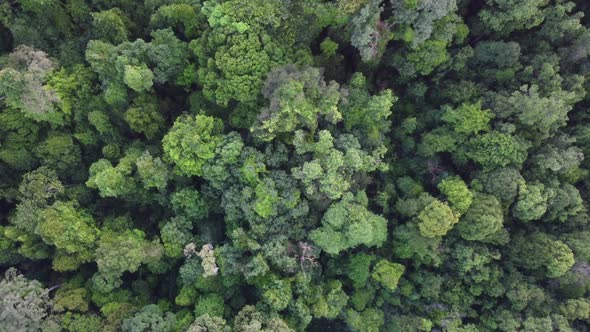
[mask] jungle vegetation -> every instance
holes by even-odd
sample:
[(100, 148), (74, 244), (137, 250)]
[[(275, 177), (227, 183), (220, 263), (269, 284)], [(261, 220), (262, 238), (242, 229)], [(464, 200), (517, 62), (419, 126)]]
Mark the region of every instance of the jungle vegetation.
[(570, 332), (590, 330), (590, 160), (590, 99), (590, 2), (583, 0), (0, 0), (0, 331), (251, 332), (321, 331)]

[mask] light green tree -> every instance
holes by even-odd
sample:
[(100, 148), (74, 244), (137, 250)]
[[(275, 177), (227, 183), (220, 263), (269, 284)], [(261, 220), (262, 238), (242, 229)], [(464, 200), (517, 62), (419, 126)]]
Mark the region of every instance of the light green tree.
[(189, 116), (182, 116), (176, 119), (173, 126), (163, 139), (162, 143), (166, 158), (170, 161), (175, 164), (177, 171), (181, 174), (191, 176), (202, 176), (202, 168), (206, 161), (212, 159), (215, 155), (215, 148), (222, 140), (223, 123), (219, 119), (212, 117), (201, 115), (195, 117)]

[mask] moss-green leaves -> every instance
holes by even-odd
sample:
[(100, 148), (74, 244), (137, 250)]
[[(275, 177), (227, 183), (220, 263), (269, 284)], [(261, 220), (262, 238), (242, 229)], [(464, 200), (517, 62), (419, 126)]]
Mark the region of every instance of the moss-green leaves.
[(223, 123), (217, 118), (201, 115), (194, 116), (183, 116), (178, 118), (169, 132), (163, 139), (163, 148), (167, 158), (176, 165), (176, 170), (183, 175), (194, 176), (202, 176), (202, 168), (206, 161), (212, 159), (215, 155), (215, 148), (222, 140), (221, 134), (223, 129)]
[(381, 284), (385, 288), (390, 291), (393, 291), (397, 288), (399, 280), (404, 272), (406, 268), (402, 265), (397, 263), (393, 263), (386, 260), (380, 260), (374, 267), (371, 275), (373, 279)]

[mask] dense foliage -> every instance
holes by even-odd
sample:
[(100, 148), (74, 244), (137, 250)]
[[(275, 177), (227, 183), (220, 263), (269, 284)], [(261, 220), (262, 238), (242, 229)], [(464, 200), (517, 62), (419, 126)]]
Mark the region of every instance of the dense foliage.
[(0, 0), (0, 331), (200, 331), (240, 332), (327, 331), (565, 332), (590, 330), (590, 161), (590, 72), (590, 6), (587, 0)]

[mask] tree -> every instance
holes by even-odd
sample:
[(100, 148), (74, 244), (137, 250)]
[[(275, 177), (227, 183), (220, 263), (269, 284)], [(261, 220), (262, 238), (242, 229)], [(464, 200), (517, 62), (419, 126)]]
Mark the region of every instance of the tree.
[(190, 219), (202, 220), (209, 214), (209, 207), (206, 200), (199, 191), (189, 188), (183, 188), (172, 193), (170, 198), (170, 202), (174, 211), (177, 215), (183, 215)]
[(493, 195), (476, 194), (470, 207), (460, 221), (457, 228), (462, 238), (469, 241), (486, 241), (490, 240), (502, 229), (504, 218), (502, 208), (499, 201)]
[(347, 304), (349, 298), (342, 288), (342, 283), (338, 280), (329, 280), (311, 290), (312, 300), (310, 306), (313, 316), (317, 317), (321, 317), (329, 319), (334, 319), (340, 314)]
[(99, 235), (99, 231), (92, 216), (84, 211), (80, 211), (73, 202), (57, 202), (42, 211), (40, 215), (41, 220), (34, 231), (41, 237), (45, 243), (55, 246), (58, 250), (63, 251), (63, 255), (59, 255), (54, 258), (53, 265), (54, 269), (64, 271), (76, 269), (81, 263), (91, 261), (94, 257), (94, 249)]
[(3, 144), (0, 150), (0, 160), (8, 167), (20, 172), (24, 172), (32, 170), (38, 165), (38, 161), (33, 152), (39, 140), (39, 136), (40, 126), (31, 119), (24, 118), (19, 110), (6, 109), (0, 113), (1, 122), (0, 120), (1, 134)]
[(476, 186), (481, 186), (481, 191), (494, 196), (502, 202), (502, 206), (506, 208), (512, 204), (517, 197), (520, 186), (525, 183), (525, 180), (517, 169), (513, 167), (504, 167), (478, 173), (474, 182)]
[(414, 77), (420, 75), (429, 75), (437, 67), (442, 65), (450, 59), (449, 53), (447, 51), (448, 42), (442, 40), (427, 40), (412, 50), (401, 53), (395, 54), (392, 61), (393, 66), (405, 77)]
[(540, 219), (547, 210), (547, 196), (544, 192), (544, 185), (539, 183), (540, 184), (524, 184), (519, 187), (519, 197), (513, 210), (513, 215), (517, 218), (525, 222)]
[(447, 17), (452, 16), (453, 12), (457, 10), (457, 1), (453, 0), (445, 0), (436, 2), (422, 1), (408, 1), (404, 2), (390, 1), (394, 13), (393, 18), (393, 22), (398, 25), (397, 29), (401, 31), (407, 30), (403, 33), (407, 42), (411, 42), (413, 47), (420, 45), (432, 37), (433, 34), (436, 35), (436, 28), (442, 24)]
[(359, 10), (351, 20), (351, 44), (357, 48), (361, 55), (361, 59), (365, 62), (371, 62), (380, 59), (385, 49), (386, 44), (393, 38), (393, 34), (389, 29), (388, 25), (380, 20), (380, 15), (383, 9), (380, 5), (378, 1), (369, 1), (366, 5)]
[(150, 33), (152, 39), (148, 44), (142, 39), (138, 39), (132, 42), (125, 42), (115, 45), (99, 40), (91, 40), (88, 44), (85, 54), (86, 58), (91, 67), (98, 75), (103, 84), (105, 102), (110, 105), (122, 106), (128, 104), (127, 98), (128, 94), (127, 87), (137, 92), (149, 91), (154, 84), (174, 83), (185, 75), (186, 71), (192, 68), (187, 62), (190, 54), (187, 44), (175, 37), (171, 29), (162, 29)]
[(515, 243), (513, 244), (510, 258), (516, 265), (527, 269), (543, 271), (547, 278), (556, 278), (565, 274), (574, 264), (574, 256), (571, 250), (565, 243), (553, 239), (547, 234), (538, 232), (527, 237), (521, 235), (515, 239)]
[(109, 161), (105, 159), (102, 159), (92, 165), (89, 171), (90, 173), (90, 177), (86, 184), (89, 187), (99, 188), (103, 196), (116, 196), (123, 192), (130, 192), (129, 188), (133, 185), (128, 181), (126, 181), (123, 174), (118, 173)]
[(551, 188), (547, 188), (549, 198), (548, 201), (548, 209), (544, 219), (551, 221), (558, 221), (563, 222), (585, 210), (580, 193), (577, 188), (570, 184), (567, 183), (560, 186)]
[(67, 285), (66, 287), (62, 287), (57, 291), (55, 295), (54, 304), (53, 308), (54, 312), (73, 311), (84, 312), (88, 311), (88, 301), (86, 300), (88, 291), (84, 288), (70, 288), (74, 286)]
[(144, 134), (149, 139), (155, 138), (161, 131), (164, 126), (164, 117), (160, 113), (157, 100), (155, 98), (145, 97), (142, 96), (133, 101), (133, 105), (125, 112), (124, 117), (125, 120), (133, 131)]
[(347, 131), (351, 131), (360, 136), (359, 140), (363, 146), (379, 146), (383, 141), (390, 130), (391, 123), (389, 119), (392, 113), (391, 109), (397, 98), (390, 89), (384, 90), (376, 95), (370, 95), (367, 80), (361, 73), (355, 73), (350, 80), (349, 84), (344, 87), (347, 94), (347, 98), (342, 98), (339, 107), (342, 111), (343, 121)]
[(218, 294), (214, 293), (210, 293), (199, 297), (196, 302), (195, 311), (195, 316), (199, 317), (203, 315), (208, 314), (214, 317), (222, 317), (224, 313), (225, 306), (224, 305), (224, 299)]
[(588, 231), (576, 231), (576, 232), (564, 235), (562, 239), (572, 250), (574, 253), (577, 261), (586, 262), (590, 261), (590, 248), (583, 239), (589, 235)]
[(301, 70), (294, 66), (286, 66), (271, 71), (264, 85), (263, 94), (270, 101), (270, 106), (259, 114), (256, 123), (252, 129), (254, 135), (264, 140), (272, 140), (277, 134), (291, 133), (298, 129), (304, 128), (313, 134), (319, 128), (319, 117), (330, 123), (336, 123), (342, 120), (342, 116), (337, 107), (340, 96), (338, 84), (333, 81), (326, 84), (319, 69), (312, 67)]
[[(516, 115), (523, 132), (521, 136), (538, 141), (548, 138), (559, 128), (565, 125), (568, 119), (567, 114), (571, 109), (565, 92), (560, 89), (549, 94), (549, 96), (542, 96), (537, 85), (524, 86), (514, 92), (509, 96), (498, 95), (495, 102), (497, 106), (496, 112), (501, 112), (502, 116)], [(539, 110), (542, 110), (543, 114), (539, 116)]]
[(397, 288), (399, 280), (406, 268), (402, 265), (397, 263), (392, 263), (388, 261), (384, 260), (380, 260), (375, 265), (371, 274), (372, 278), (381, 284), (386, 289), (393, 292)]
[(590, 318), (590, 303), (585, 299), (568, 299), (567, 302), (561, 305), (560, 308), (561, 313), (570, 321), (578, 319), (581, 320), (586, 320)]
[[(67, 312), (61, 320), (61, 327), (69, 330), (67, 331), (82, 331), (97, 332), (104, 328), (102, 319), (96, 315), (83, 315), (71, 312)], [(51, 330), (46, 327), (43, 328)]]
[(349, 308), (346, 312), (346, 320), (348, 324), (352, 329), (356, 331), (371, 332), (378, 332), (384, 323), (384, 314), (381, 310), (374, 308), (369, 308), (359, 313)]
[(65, 115), (76, 117), (80, 117), (84, 111), (89, 111), (91, 108), (98, 109), (102, 108), (102, 102), (98, 96), (98, 89), (95, 83), (96, 77), (90, 68), (83, 64), (76, 64), (67, 68), (62, 67), (49, 73), (47, 77), (47, 88), (54, 92), (58, 96), (57, 106)]
[[(522, 51), (519, 43), (515, 41), (486, 41), (477, 42), (473, 51), (473, 57), (469, 59), (468, 63), (471, 68), (478, 73), (479, 77), (490, 84), (504, 84), (514, 78), (518, 70), (522, 67), (521, 62)], [(497, 116), (506, 117), (506, 112), (501, 105), (497, 105), (493, 111)]]
[(75, 143), (71, 136), (57, 133), (51, 133), (45, 141), (38, 145), (35, 152), (40, 159), (49, 167), (62, 174), (70, 171), (76, 165), (80, 163), (81, 156), (80, 147)]
[[(176, 37), (171, 28), (155, 30), (151, 34), (152, 40), (149, 44), (146, 51), (147, 56), (154, 75), (154, 82), (158, 84), (171, 83), (180, 83), (179, 81), (186, 78), (187, 72), (194, 70), (189, 63), (190, 51), (188, 45)], [(191, 75), (195, 75), (193, 72)]]
[(183, 175), (194, 176), (202, 176), (202, 168), (206, 161), (215, 157), (215, 147), (222, 141), (221, 133), (223, 129), (223, 123), (217, 118), (201, 115), (195, 117), (187, 116), (182, 116), (176, 119), (173, 126), (163, 139), (163, 148), (167, 159), (175, 164), (177, 171)]
[(542, 178), (552, 173), (555, 174), (565, 174), (574, 171), (578, 168), (584, 158), (584, 152), (576, 145), (576, 139), (565, 135), (561, 136), (558, 136), (546, 141), (543, 147), (539, 148), (535, 154), (530, 157), (531, 162), (536, 168), (537, 178)]
[(262, 290), (262, 299), (263, 303), (269, 307), (272, 312), (278, 312), (287, 308), (292, 299), (292, 291), (291, 282), (288, 280), (282, 280), (273, 275), (266, 277), (261, 283), (260, 287)]
[(498, 167), (504, 167), (508, 165), (514, 165), (519, 166), (527, 159), (527, 151), (530, 146), (527, 142), (517, 137), (496, 131), (494, 131), (473, 138), (469, 141), (467, 153), (468, 157), (484, 167), (486, 169), (492, 169)]
[(137, 202), (148, 202), (155, 199), (153, 194), (148, 190), (154, 188), (161, 192), (164, 190), (167, 185), (170, 175), (169, 166), (162, 161), (159, 157), (153, 157), (148, 150), (142, 150), (140, 144), (129, 148), (115, 167), (109, 159), (100, 159), (91, 165), (89, 171), (89, 177), (85, 184), (90, 188), (94, 188), (98, 189), (101, 197), (117, 197)]
[(137, 313), (134, 316), (124, 320), (121, 327), (123, 331), (129, 332), (152, 331), (157, 332), (170, 332), (174, 331), (176, 320), (175, 315), (170, 312), (165, 312), (156, 305), (146, 305)]
[(382, 217), (371, 212), (357, 199), (350, 193), (343, 196), (341, 200), (331, 205), (322, 218), (322, 226), (312, 231), (310, 237), (317, 245), (329, 254), (337, 254), (343, 251), (357, 246), (363, 244), (368, 247), (377, 246), (381, 246), (386, 239), (387, 235), (387, 221)]
[(452, 255), (456, 273), (462, 280), (465, 285), (465, 291), (476, 296), (483, 294), (487, 294), (493, 296), (498, 296), (504, 293), (504, 286), (498, 281), (498, 277), (502, 274), (502, 270), (494, 263), (501, 257), (499, 252), (482, 245), (469, 245), (457, 244), (453, 249)]
[(190, 45), (199, 62), (198, 76), (205, 97), (219, 105), (226, 106), (232, 100), (247, 103), (254, 103), (258, 98), (265, 75), (272, 69), (288, 63), (310, 63), (309, 51), (304, 48), (297, 48), (292, 38), (293, 34), (284, 18), (289, 16), (290, 6), (283, 6), (268, 0), (254, 2), (239, 0), (221, 2), (211, 1), (202, 10), (206, 17), (209, 27), (199, 38), (192, 41)]
[(52, 305), (49, 295), (49, 291), (42, 286), (37, 280), (29, 280), (19, 273), (13, 268), (9, 268), (5, 273), (4, 277), (0, 282), (0, 310), (2, 314), (0, 318), (0, 329), (4, 330), (19, 331), (35, 331), (40, 330), (43, 320), (47, 318)]
[(143, 184), (146, 188), (154, 188), (162, 190), (166, 187), (168, 181), (169, 173), (167, 165), (163, 163), (159, 157), (154, 158), (148, 151), (145, 151), (136, 161), (137, 172), (142, 180)]
[(150, 20), (150, 25), (158, 28), (173, 27), (175, 31), (181, 31), (184, 36), (188, 39), (196, 38), (205, 23), (205, 18), (201, 11), (201, 7), (200, 4), (179, 3), (173, 3), (175, 4), (163, 5), (157, 8), (156, 12), (151, 15)]
[(192, 228), (190, 221), (183, 217), (175, 217), (161, 226), (160, 234), (166, 255), (170, 257), (181, 257), (186, 246), (191, 242), (192, 238), (191, 230)]
[(42, 167), (27, 173), (23, 177), (18, 189), (21, 201), (30, 201), (43, 206), (50, 203), (64, 192), (64, 186), (58, 178), (56, 172), (50, 168), (43, 165)]
[(54, 92), (45, 86), (47, 75), (57, 66), (48, 56), (45, 52), (30, 47), (25, 45), (20, 45), (11, 53), (8, 59), (8, 66), (0, 71), (0, 95), (6, 98), (5, 103), (9, 107), (23, 112), (23, 115), (36, 121), (47, 121), (54, 124), (63, 124), (63, 115), (56, 111), (54, 104), (59, 100)]
[(93, 20), (93, 28), (92, 32), (94, 39), (98, 39), (115, 45), (127, 41), (129, 33), (128, 28), (129, 23), (127, 18), (120, 9), (115, 7), (105, 11), (91, 13)]
[(263, 313), (256, 310), (254, 306), (246, 305), (238, 312), (233, 325), (234, 331), (239, 332), (247, 332), (251, 331), (268, 332), (272, 331), (283, 332), (287, 332), (292, 331), (282, 319), (277, 315)]
[(202, 266), (204, 271), (203, 276), (205, 277), (209, 277), (217, 275), (219, 269), (216, 264), (213, 247), (211, 244), (205, 244), (202, 248), (197, 254), (202, 260)]
[(46, 167), (42, 167), (25, 174), (18, 189), (20, 202), (17, 206), (14, 214), (10, 219), (10, 223), (15, 227), (29, 235), (33, 235), (37, 226), (41, 220), (41, 212), (48, 206), (54, 203), (56, 199), (64, 193), (64, 186), (58, 178), (56, 172)]
[(546, 329), (548, 328), (551, 329), (555, 326), (558, 328), (563, 329), (567, 328), (568, 326), (567, 320), (562, 316), (558, 315), (553, 315), (555, 316), (537, 317), (531, 316), (526, 319), (523, 323), (523, 331), (530, 332)]
[(456, 176), (443, 179), (438, 185), (439, 190), (446, 196), (451, 206), (451, 208), (459, 214), (464, 214), (468, 210), (472, 203), (473, 199), (473, 193), (469, 191), (464, 181)]
[(486, 132), (490, 130), (489, 122), (493, 117), (490, 110), (481, 110), (481, 102), (470, 104), (465, 103), (455, 109), (447, 106), (443, 108), (444, 112), (441, 119), (450, 125), (458, 133), (463, 135), (478, 134), (481, 132)]
[(97, 248), (95, 252), (96, 260), (98, 267), (98, 273), (93, 281), (96, 284), (103, 284), (107, 292), (117, 287), (117, 280), (125, 271), (136, 272), (141, 264), (152, 264), (158, 261), (162, 257), (163, 249), (158, 240), (151, 241), (145, 240), (145, 233), (137, 229), (128, 229), (123, 232), (103, 231), (97, 244)]
[(395, 256), (404, 259), (411, 259), (416, 265), (424, 264), (438, 266), (442, 261), (441, 253), (439, 249), (441, 242), (441, 237), (428, 238), (421, 235), (418, 227), (412, 224), (407, 224), (396, 227), (393, 233), (394, 240), (393, 243), (393, 251)]
[(353, 281), (353, 285), (357, 288), (363, 287), (366, 283), (370, 275), (370, 268), (371, 262), (376, 259), (374, 256), (363, 253), (360, 253), (353, 256), (351, 256), (348, 265), (347, 276)]
[(457, 9), (457, 0), (444, 0), (442, 1), (390, 1), (392, 14), (389, 20), (393, 30), (394, 38), (402, 44), (403, 49), (393, 51), (393, 57), (389, 64), (399, 71), (403, 79), (409, 79), (421, 75), (428, 75), (437, 67), (450, 60), (450, 56), (447, 50), (454, 38), (458, 44), (464, 40), (469, 30), (456, 13)]
[(381, 161), (387, 149), (382, 145), (369, 152), (362, 149), (356, 137), (345, 133), (334, 139), (328, 130), (323, 130), (318, 133), (317, 142), (303, 131), (296, 131), (293, 145), (294, 143), (297, 155), (305, 155), (311, 153), (313, 159), (305, 162), (291, 169), (292, 176), (304, 185), (306, 197), (315, 200), (327, 199), (334, 200), (340, 198), (355, 184), (355, 178), (358, 178), (361, 174), (386, 169), (387, 165)]
[(338, 9), (343, 11), (347, 14), (353, 14), (357, 11), (364, 5), (370, 1), (368, 0), (339, 0), (338, 3)]
[(441, 202), (437, 200), (434, 200), (424, 208), (417, 216), (418, 226), (421, 235), (428, 238), (432, 238), (445, 235), (458, 221), (458, 217), (454, 215), (453, 211), (449, 207), (446, 203)]
[(543, 7), (549, 2), (545, 0), (528, 0), (523, 3), (517, 4), (510, 1), (502, 0), (486, 0), (487, 7), (482, 10), (479, 15), (483, 25), (487, 28), (501, 35), (507, 35), (516, 30), (530, 29), (541, 24), (544, 18), (543, 11)]
[(397, 315), (393, 317), (389, 327), (390, 329), (395, 330), (406, 331), (411, 332), (430, 331), (432, 328), (432, 322), (426, 318), (418, 316), (410, 315)]
[(229, 332), (230, 328), (222, 318), (209, 315), (210, 314), (206, 313), (204, 315), (197, 317), (193, 323), (190, 326), (186, 332)]
[(125, 65), (124, 74), (123, 80), (127, 86), (137, 92), (142, 92), (147, 90), (151, 88), (153, 84), (153, 80), (154, 76), (151, 70), (144, 64), (140, 66), (129, 65)]

